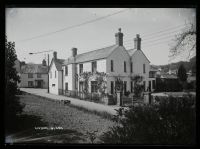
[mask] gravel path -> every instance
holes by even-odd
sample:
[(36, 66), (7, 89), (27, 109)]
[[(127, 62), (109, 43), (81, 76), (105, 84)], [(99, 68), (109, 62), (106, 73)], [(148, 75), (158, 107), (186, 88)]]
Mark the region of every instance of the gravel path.
[[(107, 131), (110, 126), (116, 125), (111, 120), (103, 118), (100, 116), (80, 110), (76, 108), (61, 104), (46, 100), (47, 99), (43, 99), (30, 95), (22, 95), (20, 99), (21, 102), (26, 104), (24, 111), (25, 114), (32, 115), (40, 116), (42, 117), (42, 121), (49, 123), (49, 127), (62, 127), (63, 129), (74, 130), (83, 134), (87, 134), (87, 132), (90, 132), (99, 131), (96, 133), (97, 137), (96, 141), (100, 140), (98, 138), (102, 133)], [(88, 138), (86, 144), (88, 141), (89, 143)]]

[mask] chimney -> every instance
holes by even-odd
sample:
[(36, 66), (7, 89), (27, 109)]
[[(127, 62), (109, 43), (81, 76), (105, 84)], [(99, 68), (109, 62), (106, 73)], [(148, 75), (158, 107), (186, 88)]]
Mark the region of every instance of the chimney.
[(43, 59), (42, 64), (43, 66), (47, 66), (46, 61), (47, 60)]
[(115, 34), (116, 41), (116, 45), (121, 46), (123, 46), (123, 33), (121, 33), (121, 28), (119, 28), (119, 32)]
[(136, 38), (134, 38), (134, 49), (141, 50), (141, 39), (139, 34), (136, 34)]
[(57, 52), (55, 51), (54, 50), (53, 55), (54, 59), (57, 59)]
[(72, 57), (75, 57), (77, 54), (77, 48), (73, 48), (71, 49), (72, 51)]

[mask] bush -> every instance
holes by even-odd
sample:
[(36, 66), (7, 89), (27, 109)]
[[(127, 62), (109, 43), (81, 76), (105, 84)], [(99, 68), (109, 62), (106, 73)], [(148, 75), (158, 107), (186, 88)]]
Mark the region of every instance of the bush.
[(159, 104), (151, 105), (143, 105), (133, 106), (126, 110), (122, 108), (118, 110), (118, 114), (113, 119), (118, 125), (113, 127), (107, 132), (102, 135), (101, 140), (105, 143), (111, 143), (134, 144), (167, 144), (176, 145), (195, 144), (195, 121), (196, 123), (195, 114), (195, 98), (187, 96), (189, 97), (178, 98), (170, 97), (169, 98), (160, 100)]

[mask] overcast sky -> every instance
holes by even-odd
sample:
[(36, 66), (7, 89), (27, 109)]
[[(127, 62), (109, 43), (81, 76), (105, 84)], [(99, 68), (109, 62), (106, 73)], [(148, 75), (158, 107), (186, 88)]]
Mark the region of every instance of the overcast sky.
[[(115, 44), (115, 33), (118, 32), (118, 28), (121, 28), (124, 35), (124, 45), (127, 50), (133, 48), (134, 44), (133, 39), (139, 33), (142, 39), (141, 46), (143, 51), (152, 64), (159, 65), (170, 63), (168, 59), (170, 44), (174, 38), (174, 35), (182, 31), (183, 29), (189, 21), (195, 21), (196, 16), (195, 9), (185, 8), (134, 8), (130, 9), (122, 8), (6, 8), (6, 32), (8, 41), (15, 41), (16, 51), (19, 60), (28, 62), (39, 63), (46, 57), (45, 53), (34, 55), (29, 55), (30, 52), (37, 52), (49, 50), (53, 50), (57, 51), (58, 58), (66, 59), (71, 56), (71, 48), (74, 47), (78, 48), (78, 54), (93, 50), (99, 49), (111, 45)], [(122, 10), (126, 10), (119, 13), (94, 22), (78, 26), (70, 29), (65, 28), (76, 25), (121, 11)], [(185, 59), (184, 54), (173, 61), (183, 60)], [(39, 38), (38, 36), (42, 35), (52, 33), (47, 36), (42, 36)], [(52, 57), (52, 52), (50, 52), (50, 60)], [(61, 32), (55, 32), (61, 29), (63, 29)]]

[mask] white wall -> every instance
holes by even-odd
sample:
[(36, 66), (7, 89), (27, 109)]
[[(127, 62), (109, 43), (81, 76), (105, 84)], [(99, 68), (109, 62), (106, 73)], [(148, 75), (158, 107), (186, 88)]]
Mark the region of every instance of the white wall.
[[(53, 63), (50, 69), (49, 74), (49, 89), (50, 93), (55, 94), (59, 95), (58, 94), (58, 79), (59, 75), (58, 77), (58, 72), (54, 63)], [(52, 79), (50, 76), (50, 72), (52, 72)], [(56, 79), (55, 76), (55, 70), (56, 72)], [(52, 84), (55, 84), (55, 86), (52, 86)]]
[(68, 67), (68, 74), (66, 77), (65, 72), (65, 66), (63, 66), (64, 76), (64, 85), (63, 83), (64, 87), (64, 91), (65, 89), (65, 83), (68, 83), (68, 90), (72, 90), (72, 64), (69, 64)]
[[(130, 72), (130, 57), (127, 52), (123, 47), (117, 47), (111, 54), (107, 59), (106, 62), (106, 73), (110, 76), (119, 76), (117, 75), (124, 76), (129, 76)], [(113, 60), (113, 66), (114, 72), (111, 72), (111, 60)], [(126, 72), (124, 72), (124, 61), (126, 61)]]
[[(120, 46), (115, 49), (107, 59), (106, 62), (106, 71), (109, 77), (108, 76), (107, 83), (107, 92), (110, 93), (111, 91), (111, 82), (109, 81), (114, 81), (114, 88), (115, 86), (115, 77), (120, 75), (122, 77), (120, 77), (122, 81), (127, 81), (127, 91), (130, 91), (131, 88), (130, 87), (130, 57), (125, 48)], [(111, 60), (113, 60), (113, 72), (111, 72)], [(126, 72), (124, 72), (124, 61), (126, 61)]]
[[(144, 77), (143, 80), (144, 81), (146, 81), (145, 85), (146, 83), (145, 89), (147, 89), (149, 81), (149, 69), (150, 67), (149, 62), (145, 56), (143, 54), (141, 50), (138, 50), (132, 55), (131, 60), (133, 64), (133, 74), (132, 72), (131, 76), (138, 75), (140, 75)], [(145, 64), (145, 73), (143, 73), (143, 64)]]

